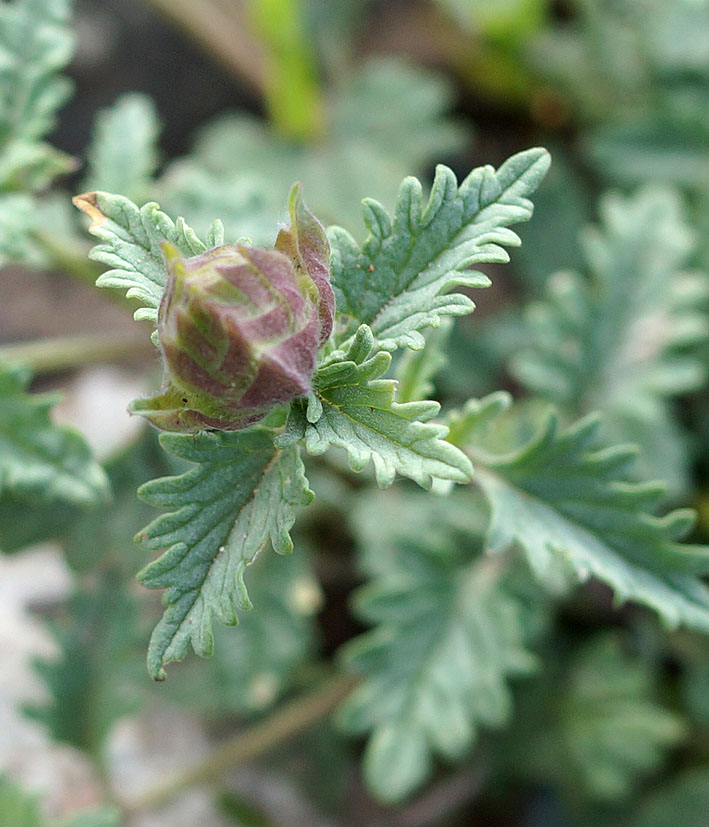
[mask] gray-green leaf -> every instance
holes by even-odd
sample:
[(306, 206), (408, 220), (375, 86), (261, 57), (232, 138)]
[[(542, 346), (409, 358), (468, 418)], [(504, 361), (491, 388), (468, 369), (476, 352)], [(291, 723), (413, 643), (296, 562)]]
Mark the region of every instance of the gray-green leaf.
[[(684, 219), (680, 198), (671, 190), (644, 188), (632, 196), (607, 195), (601, 202), (602, 227), (587, 229), (582, 239), (590, 278), (574, 273), (557, 273), (549, 279), (546, 298), (527, 307), (526, 332), (530, 346), (513, 357), (512, 371), (531, 391), (559, 404), (574, 417), (596, 408), (602, 410), (615, 440), (639, 442), (643, 450), (648, 473), (668, 475), (668, 456), (679, 440), (671, 438), (678, 431), (663, 398), (695, 389), (706, 381), (707, 369), (696, 348), (709, 337), (709, 290), (705, 274), (684, 270), (693, 247), (693, 234)], [(686, 448), (680, 438), (676, 465), (680, 464)], [(672, 477), (680, 477), (681, 466)]]
[(381, 488), (392, 484), (397, 473), (412, 479), (425, 488), (429, 488), (434, 478), (465, 482), (469, 481), (472, 473), (470, 462), (461, 451), (446, 441), (447, 427), (430, 421), (439, 411), (439, 403), (431, 401), (406, 402), (402, 404), (394, 402), (395, 380), (380, 378), (390, 364), (391, 354), (380, 351), (371, 356), (374, 343), (371, 331), (363, 325), (355, 336), (348, 352), (340, 354), (341, 360), (333, 359), (318, 371), (315, 378), (315, 393), (303, 422), (306, 449), (312, 454), (321, 454), (331, 445), (343, 448), (348, 452), (351, 468), (360, 472), (372, 461), (377, 481)]
[(531, 149), (511, 157), (496, 171), (490, 166), (474, 169), (459, 187), (453, 171), (442, 165), (438, 165), (430, 197), (424, 207), (421, 183), (414, 178), (406, 178), (401, 186), (393, 220), (380, 204), (370, 199), (363, 201), (363, 215), (369, 234), (361, 249), (349, 233), (339, 227), (331, 230), (333, 284), (336, 290), (339, 310), (370, 326), (382, 349), (391, 350), (403, 345), (417, 349), (423, 347), (422, 328), (439, 325), (441, 316), (466, 314), (474, 310), (473, 302), (464, 294), (448, 292), (455, 287), (484, 287), (490, 284), (488, 277), (469, 268), (481, 262), (505, 262), (510, 259), (502, 245), (515, 246), (520, 241), (509, 225), (530, 219), (533, 207), (527, 196), (534, 192), (547, 170), (551, 159), (544, 149)]
[(244, 581), (245, 569), (269, 540), (278, 553), (288, 553), (293, 549), (289, 533), (295, 519), (295, 508), (312, 500), (297, 447), (275, 448), (272, 431), (259, 427), (237, 432), (204, 432), (194, 435), (163, 434), (160, 441), (167, 451), (199, 465), (178, 477), (166, 477), (146, 483), (138, 493), (150, 503), (175, 509), (152, 522), (136, 538), (152, 549), (167, 549), (161, 557), (143, 569), (138, 578), (149, 588), (168, 588), (164, 598), (167, 609), (152, 635), (148, 655), (148, 668), (154, 679), (165, 679), (164, 663), (183, 659), (190, 641), (197, 654), (208, 656), (213, 649), (212, 619), (231, 625), (237, 624), (237, 611), (251, 608)]
[(79, 434), (67, 427), (54, 426), (50, 420), (50, 409), (58, 398), (52, 394), (28, 394), (25, 389), (29, 381), (29, 373), (21, 368), (0, 365), (0, 487), (15, 496), (31, 502), (43, 503), (54, 501), (83, 505), (104, 501), (108, 496), (108, 483), (103, 469), (92, 457), (89, 448)]
[(139, 93), (123, 94), (110, 108), (99, 111), (96, 117), (91, 144), (87, 152), (89, 168), (85, 189), (118, 192), (139, 203), (151, 195), (152, 179), (158, 162), (157, 141), (160, 127), (155, 105), (150, 97)]
[[(482, 537), (447, 535), (444, 524), (439, 523), (436, 543), (418, 543), (402, 525), (398, 530), (407, 535), (389, 555), (390, 565), (356, 595), (357, 614), (377, 627), (349, 643), (344, 653), (349, 666), (365, 678), (340, 709), (340, 722), (352, 733), (372, 732), (365, 754), (364, 769), (368, 785), (384, 802), (400, 801), (429, 775), (435, 753), (454, 761), (472, 746), (479, 725), (498, 726), (507, 721), (512, 703), (507, 678), (530, 671), (535, 660), (524, 648), (524, 614), (521, 604), (503, 584), (501, 561), (482, 555)], [(423, 502), (419, 507), (432, 516)]]
[(205, 251), (206, 246), (180, 217), (175, 222), (159, 209), (158, 204), (151, 202), (140, 208), (127, 198), (103, 192), (90, 192), (74, 197), (74, 204), (92, 219), (88, 231), (102, 242), (93, 248), (89, 257), (110, 267), (97, 280), (97, 286), (124, 289), (127, 297), (140, 299), (142, 306), (135, 311), (134, 318), (156, 321), (157, 312), (167, 279), (167, 273), (160, 245), (164, 240), (173, 244), (184, 257), (194, 256)]
[(65, 102), (71, 90), (71, 82), (58, 74), (71, 59), (74, 42), (71, 26), (71, 0), (16, 0), (0, 4), (0, 152), (0, 190), (32, 190), (45, 186), (55, 176), (70, 169), (73, 163), (68, 156), (40, 140), (53, 127), (56, 110)]
[[(471, 401), (462, 414), (451, 417), (451, 440), (466, 447), (477, 468), (475, 478), (492, 506), (488, 542), (492, 552), (500, 552), (515, 542), (521, 546), (540, 581), (549, 586), (562, 586), (574, 579), (597, 578), (611, 587), (618, 602), (635, 601), (653, 608), (670, 627), (682, 624), (709, 632), (709, 590), (699, 578), (709, 571), (709, 547), (684, 545), (679, 542), (694, 522), (690, 510), (676, 510), (660, 518), (652, 512), (664, 490), (662, 484), (641, 484), (628, 480), (628, 468), (636, 455), (632, 447), (604, 448), (598, 444), (598, 417), (587, 417), (568, 429), (559, 431), (557, 418), (551, 411), (534, 435), (525, 439), (523, 445), (504, 452), (490, 446), (490, 437), (500, 430), (501, 414), (511, 405), (507, 394), (496, 394), (480, 402)], [(530, 429), (520, 414), (515, 425), (519, 432)]]

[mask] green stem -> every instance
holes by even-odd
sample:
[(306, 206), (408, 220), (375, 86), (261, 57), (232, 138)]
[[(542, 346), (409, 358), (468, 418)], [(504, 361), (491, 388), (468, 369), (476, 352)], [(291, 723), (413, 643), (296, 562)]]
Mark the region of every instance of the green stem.
[(275, 131), (284, 138), (298, 142), (312, 141), (322, 133), (322, 105), (313, 45), (307, 33), (303, 0), (251, 0), (249, 7), (254, 26), (260, 37), (267, 55), (265, 95), (270, 120)]
[(289, 703), (274, 712), (261, 722), (246, 730), (237, 734), (218, 747), (205, 759), (147, 790), (123, 809), (129, 814), (142, 810), (156, 808), (167, 803), (188, 787), (218, 780), (224, 771), (233, 766), (256, 758), (319, 721), (333, 710), (355, 685), (355, 680), (350, 676), (337, 676), (308, 694)]
[(38, 245), (49, 257), (55, 267), (71, 275), (81, 282), (93, 287), (102, 269), (88, 258), (88, 249), (81, 248), (77, 245), (71, 245), (60, 241), (52, 234), (45, 231), (37, 230), (32, 233), (32, 237)]
[(0, 346), (0, 362), (12, 362), (24, 365), (36, 372), (45, 373), (99, 363), (121, 361), (127, 358), (143, 355), (148, 356), (154, 354), (154, 349), (147, 338), (138, 336), (134, 333), (129, 336), (124, 334), (91, 334), (43, 339), (25, 343)]

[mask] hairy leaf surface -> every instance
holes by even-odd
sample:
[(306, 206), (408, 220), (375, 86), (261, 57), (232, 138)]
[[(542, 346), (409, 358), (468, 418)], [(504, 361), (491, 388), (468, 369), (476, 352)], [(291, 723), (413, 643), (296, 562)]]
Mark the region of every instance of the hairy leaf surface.
[(474, 307), (472, 300), (460, 293), (448, 293), (455, 287), (485, 287), (491, 282), (485, 275), (469, 269), (480, 262), (506, 262), (510, 258), (501, 245), (516, 246), (520, 241), (509, 225), (530, 219), (533, 207), (528, 197), (538, 186), (549, 166), (549, 155), (544, 149), (532, 149), (513, 156), (496, 171), (490, 165), (476, 169), (459, 186), (453, 171), (442, 165), (438, 166), (428, 203), (424, 206), (421, 184), (413, 177), (402, 182), (393, 220), (379, 203), (367, 198), (363, 204), (364, 221), (370, 234), (361, 248), (346, 231), (335, 227), (331, 232), (333, 284), (337, 292), (339, 310), (370, 326), (381, 348), (391, 350), (403, 345), (417, 349), (423, 347), (422, 328), (439, 325), (441, 316), (468, 314)]
[(188, 257), (204, 252), (207, 247), (180, 217), (175, 222), (159, 209), (156, 203), (149, 203), (140, 208), (123, 196), (100, 192), (90, 192), (74, 197), (74, 204), (91, 218), (90, 233), (100, 239), (101, 243), (95, 246), (89, 256), (95, 260), (107, 265), (109, 269), (97, 279), (97, 286), (124, 289), (128, 298), (137, 298), (142, 303), (133, 316), (138, 320), (147, 319), (156, 321), (157, 311), (167, 279), (167, 273), (160, 243), (166, 240), (175, 246), (181, 255)]
[(139, 93), (123, 94), (110, 108), (99, 111), (96, 117), (91, 144), (87, 151), (89, 170), (84, 189), (120, 193), (136, 202), (141, 202), (151, 194), (153, 176), (158, 162), (157, 143), (159, 123), (155, 106), (151, 98)]
[(15, 0), (0, 5), (0, 154), (0, 190), (30, 190), (45, 186), (56, 175), (71, 168), (71, 158), (40, 140), (52, 129), (56, 110), (65, 102), (71, 90), (69, 79), (58, 74), (71, 59), (74, 41), (71, 29), (71, 0)]
[(153, 549), (166, 549), (165, 553), (139, 573), (140, 582), (151, 588), (166, 588), (166, 610), (151, 638), (147, 665), (153, 678), (164, 679), (163, 664), (183, 658), (190, 642), (197, 653), (206, 657), (213, 650), (212, 619), (234, 626), (237, 622), (236, 610), (251, 608), (244, 581), (245, 570), (268, 540), (279, 554), (292, 551), (289, 531), (295, 519), (295, 508), (312, 500), (296, 446), (278, 450), (273, 443), (272, 432), (262, 427), (237, 432), (204, 432), (194, 435), (163, 434), (160, 441), (167, 451), (198, 465), (180, 477), (167, 477), (146, 483), (138, 493), (150, 503), (174, 509), (151, 523), (136, 539)]
[[(524, 613), (518, 599), (503, 585), (501, 560), (482, 556), (482, 538), (446, 535), (445, 523), (439, 525), (435, 544), (418, 543), (411, 530), (398, 523), (400, 538), (385, 570), (377, 564), (374, 580), (358, 592), (355, 605), (358, 616), (377, 627), (348, 644), (345, 650), (348, 666), (364, 676), (363, 683), (354, 691), (340, 711), (341, 724), (354, 733), (372, 732), (364, 755), (366, 781), (379, 798), (394, 803), (408, 794), (426, 778), (432, 767), (434, 753), (451, 760), (460, 758), (472, 744), (479, 726), (499, 726), (507, 720), (512, 702), (506, 679), (530, 671), (535, 661), (524, 648)], [(423, 511), (433, 516), (424, 503), (419, 504)]]
[[(709, 547), (683, 545), (679, 542), (693, 524), (693, 512), (678, 509), (661, 518), (652, 513), (663, 490), (662, 485), (631, 482), (627, 471), (636, 454), (632, 447), (603, 448), (597, 439), (598, 417), (587, 417), (566, 430), (559, 430), (557, 417), (551, 412), (533, 436), (524, 438), (522, 446), (502, 451), (491, 442), (501, 425), (501, 415), (509, 406), (510, 398), (502, 392), (479, 402), (469, 402), (464, 412), (451, 418), (451, 439), (457, 444), (465, 445), (476, 466), (476, 480), (489, 500), (492, 515), (487, 541), (492, 552), (500, 552), (515, 542), (521, 546), (540, 581), (549, 586), (595, 577), (612, 587), (618, 602), (630, 600), (652, 607), (670, 627), (684, 624), (700, 630), (709, 631), (709, 590), (699, 578), (709, 571)], [(521, 433), (530, 431), (523, 419), (515, 424)]]
[(99, 584), (76, 591), (69, 602), (67, 617), (61, 622), (53, 624), (53, 631), (60, 648), (59, 659), (38, 661), (35, 666), (50, 693), (47, 703), (26, 708), (26, 712), (46, 725), (53, 738), (85, 751), (94, 758), (99, 758), (106, 737), (115, 722), (138, 707), (134, 689), (125, 678), (137, 638), (138, 608), (126, 582), (114, 569), (99, 575)]
[(28, 372), (19, 368), (0, 365), (0, 489), (30, 502), (62, 501), (68, 503), (83, 505), (99, 502), (108, 498), (108, 487), (106, 477), (101, 467), (92, 459), (91, 452), (81, 436), (69, 428), (52, 425), (49, 411), (58, 398), (52, 394), (30, 394), (25, 391), (30, 378)]
[(610, 634), (591, 640), (576, 655), (571, 665), (565, 688), (559, 704), (559, 730), (561, 751), (557, 756), (559, 762), (578, 778), (593, 798), (611, 800), (626, 796), (632, 789), (637, 777), (654, 769), (660, 764), (664, 751), (678, 743), (685, 734), (685, 726), (677, 714), (660, 706), (653, 698), (652, 675), (647, 665), (624, 653), (617, 638)]
[(693, 246), (693, 236), (683, 216), (679, 197), (672, 191), (648, 187), (628, 198), (610, 194), (601, 202), (602, 227), (588, 229), (583, 239), (591, 277), (587, 279), (575, 273), (558, 273), (549, 280), (546, 300), (530, 305), (527, 314), (527, 334), (531, 345), (513, 358), (512, 367), (518, 378), (533, 392), (555, 402), (574, 417), (596, 407), (603, 410), (614, 440), (639, 442), (645, 455), (646, 474), (679, 477), (681, 469), (671, 473), (686, 453), (680, 438), (673, 464), (672, 447), (678, 445), (677, 427), (663, 399), (698, 387), (706, 380), (707, 370), (696, 347), (709, 336), (707, 275), (683, 270)]
[(430, 421), (440, 411), (438, 402), (428, 401), (394, 403), (395, 381), (380, 378), (391, 362), (390, 354), (380, 351), (371, 356), (374, 343), (372, 333), (363, 325), (357, 333), (349, 350), (338, 359), (334, 358), (318, 371), (315, 378), (315, 395), (311, 399), (302, 423), (307, 451), (312, 454), (321, 454), (331, 445), (343, 448), (348, 452), (351, 468), (360, 472), (372, 461), (377, 481), (381, 488), (391, 485), (397, 473), (412, 479), (425, 488), (431, 486), (433, 477), (467, 483), (472, 473), (470, 463), (463, 453), (445, 440), (448, 430), (445, 426)]

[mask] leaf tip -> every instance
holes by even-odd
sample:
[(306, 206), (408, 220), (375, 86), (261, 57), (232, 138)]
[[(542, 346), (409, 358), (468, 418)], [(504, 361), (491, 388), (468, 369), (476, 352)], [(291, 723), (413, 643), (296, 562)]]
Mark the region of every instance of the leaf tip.
[(91, 227), (97, 226), (107, 219), (98, 205), (98, 192), (92, 191), (77, 195), (72, 198), (72, 202), (76, 207), (87, 215), (91, 220)]

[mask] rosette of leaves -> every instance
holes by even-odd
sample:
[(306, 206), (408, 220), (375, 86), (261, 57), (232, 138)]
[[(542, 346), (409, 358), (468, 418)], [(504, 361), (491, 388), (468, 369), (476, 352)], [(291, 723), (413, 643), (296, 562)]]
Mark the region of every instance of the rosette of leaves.
[[(290, 298), (273, 302), (291, 313), (285, 329), (293, 333), (313, 325), (308, 337), (295, 340), (303, 350), (297, 382), (290, 383), (287, 393), (262, 397), (244, 417), (246, 393), (229, 401), (206, 399), (220, 409), (211, 430), (199, 430), (215, 408), (191, 415), (190, 432), (162, 434), (163, 447), (195, 465), (183, 475), (148, 482), (140, 491), (145, 500), (171, 509), (138, 534), (139, 541), (164, 554), (141, 572), (140, 580), (151, 588), (165, 588), (166, 611), (152, 636), (148, 658), (151, 675), (163, 679), (165, 663), (183, 658), (190, 643), (200, 655), (212, 653), (212, 620), (235, 625), (238, 611), (250, 608), (244, 578), (248, 566), (268, 541), (281, 554), (293, 549), (289, 533), (298, 507), (312, 501), (299, 448), (318, 455), (332, 447), (344, 448), (354, 471), (362, 471), (372, 462), (379, 486), (390, 486), (398, 473), (430, 488), (435, 479), (467, 483), (473, 471), (466, 454), (446, 440), (448, 428), (436, 420), (440, 404), (430, 400), (395, 400), (396, 381), (385, 376), (396, 348), (422, 349), (425, 341), (422, 331), (439, 325), (445, 317), (471, 313), (475, 304), (455, 287), (486, 287), (490, 279), (471, 268), (479, 263), (508, 261), (504, 247), (520, 244), (510, 225), (529, 219), (533, 210), (529, 198), (549, 167), (548, 154), (539, 148), (516, 154), (497, 170), (487, 166), (473, 170), (460, 185), (451, 170), (439, 165), (428, 201), (417, 179), (404, 180), (392, 218), (379, 203), (366, 199), (362, 210), (369, 235), (361, 247), (342, 229), (330, 230), (331, 259), (321, 227), (294, 195), (291, 201), (292, 226), (279, 234), (274, 251), (229, 246), (228, 255), (238, 254), (248, 261), (237, 263), (258, 279), (268, 280), (262, 260), (276, 261), (292, 277)], [(212, 308), (200, 319), (201, 304), (179, 298), (175, 307), (191, 321), (169, 326), (176, 281), (192, 279), (204, 264), (211, 303), (216, 304), (211, 266), (224, 239), (219, 222), (213, 223), (205, 245), (181, 218), (174, 222), (153, 203), (140, 207), (121, 196), (98, 192), (78, 197), (74, 202), (93, 219), (90, 231), (101, 240), (91, 256), (110, 267), (98, 280), (101, 286), (120, 287), (142, 302), (136, 318), (159, 320), (158, 340), (166, 360), (168, 379), (181, 387), (171, 391), (176, 411), (197, 411), (204, 401), (191, 367), (183, 373), (182, 353), (222, 384), (227, 381), (223, 359), (230, 345), (222, 330), (231, 326), (231, 310)], [(273, 356), (273, 346), (247, 341), (249, 370), (231, 377), (253, 388), (259, 379), (253, 363)], [(225, 288), (227, 305), (235, 303), (236, 278)], [(163, 256), (164, 241), (171, 244), (168, 267)], [(332, 306), (329, 288), (330, 267), (336, 305)], [(172, 358), (173, 335), (181, 356)], [(179, 338), (189, 330), (189, 347)]]

